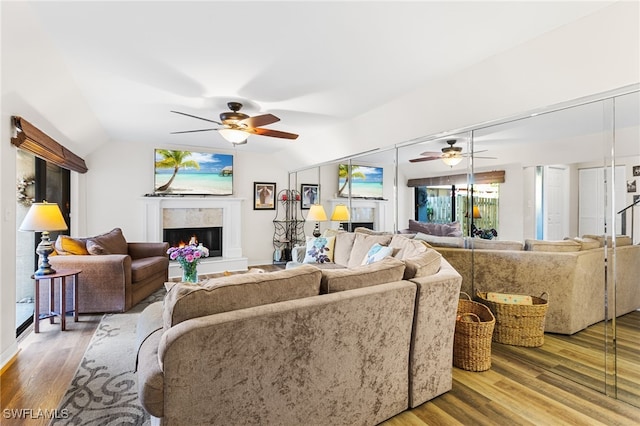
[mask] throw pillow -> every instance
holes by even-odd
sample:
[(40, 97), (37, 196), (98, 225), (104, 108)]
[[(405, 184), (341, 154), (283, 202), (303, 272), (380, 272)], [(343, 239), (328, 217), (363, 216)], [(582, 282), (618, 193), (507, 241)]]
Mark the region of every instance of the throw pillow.
[(303, 263), (326, 263), (333, 262), (334, 254), (335, 237), (321, 237), (316, 238), (312, 237), (307, 237), (305, 256)]
[(88, 238), (86, 244), (88, 252), (93, 255), (120, 254), (128, 254), (128, 246), (120, 228), (115, 228), (111, 231), (91, 238)]
[(55, 245), (55, 249), (58, 254), (69, 255), (87, 255), (91, 254), (87, 251), (86, 243), (86, 239), (82, 238), (73, 238), (66, 235), (59, 235), (56, 240)]
[(377, 243), (375, 243), (370, 249), (367, 254), (362, 261), (362, 265), (368, 265), (375, 262), (379, 261), (388, 256), (392, 255), (393, 248), (383, 246)]

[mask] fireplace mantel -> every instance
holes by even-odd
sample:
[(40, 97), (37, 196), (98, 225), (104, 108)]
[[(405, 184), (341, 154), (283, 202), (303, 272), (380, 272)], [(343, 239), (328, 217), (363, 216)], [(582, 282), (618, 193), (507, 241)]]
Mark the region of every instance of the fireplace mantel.
[[(145, 224), (144, 233), (145, 241), (162, 242), (163, 220), (163, 209), (222, 209), (222, 228), (223, 250), (222, 257), (203, 259), (199, 268), (199, 273), (211, 273), (227, 271), (244, 270), (248, 269), (248, 259), (242, 256), (242, 203), (246, 200), (242, 198), (214, 197), (144, 197)], [(170, 267), (170, 277), (181, 276), (178, 269)]]

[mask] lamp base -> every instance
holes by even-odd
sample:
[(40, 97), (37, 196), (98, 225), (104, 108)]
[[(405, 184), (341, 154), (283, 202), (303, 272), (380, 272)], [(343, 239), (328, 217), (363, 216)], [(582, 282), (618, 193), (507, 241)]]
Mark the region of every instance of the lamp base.
[(321, 233), (319, 228), (319, 224), (317, 221), (315, 227), (313, 231), (313, 236), (316, 237), (316, 238), (321, 236)]
[(55, 274), (56, 270), (52, 268), (49, 262), (48, 257), (54, 250), (53, 246), (49, 238), (49, 231), (43, 231), (41, 237), (41, 241), (38, 245), (36, 250), (36, 254), (40, 255), (38, 269), (34, 272), (34, 276), (41, 276)]

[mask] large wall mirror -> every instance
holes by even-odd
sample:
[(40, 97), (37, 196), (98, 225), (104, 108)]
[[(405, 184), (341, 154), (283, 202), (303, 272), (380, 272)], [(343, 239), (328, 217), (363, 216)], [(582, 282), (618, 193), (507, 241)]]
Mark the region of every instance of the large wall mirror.
[[(446, 132), (296, 172), (299, 180), (304, 172), (317, 176), (321, 191), (320, 200), (329, 214), (340, 203), (349, 207), (351, 224), (389, 232), (417, 232), (413, 227), (441, 232), (438, 249), (463, 277), (463, 290), (474, 296), (477, 292), (500, 291), (542, 296), (549, 301), (543, 346), (531, 347), (494, 344), (496, 348), (596, 390), (640, 407), (640, 395), (637, 368), (640, 304), (640, 91), (637, 85), (487, 125)], [(362, 192), (364, 186), (352, 185), (368, 173), (357, 173), (361, 171), (381, 173), (382, 197)], [(327, 222), (324, 227), (338, 227), (336, 223)]]

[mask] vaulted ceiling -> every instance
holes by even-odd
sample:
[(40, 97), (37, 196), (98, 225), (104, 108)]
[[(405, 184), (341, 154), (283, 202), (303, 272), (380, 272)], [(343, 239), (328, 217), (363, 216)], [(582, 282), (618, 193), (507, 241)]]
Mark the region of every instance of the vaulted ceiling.
[[(172, 136), (173, 131), (207, 128), (210, 123), (170, 113), (171, 109), (217, 120), (229, 100), (244, 102), (246, 114), (273, 113), (282, 120), (268, 127), (301, 134), (296, 142), (251, 135), (248, 143), (237, 149), (270, 153), (285, 150), (296, 144), (302, 144), (320, 130), (353, 120), (425, 83), (470, 66), (603, 8), (613, 2), (307, 2), (235, 1), (181, 2), (151, 1), (129, 2), (2, 2), (2, 36), (3, 98), (16, 107), (11, 113), (28, 114), (31, 120), (84, 156), (103, 144), (115, 141), (162, 146), (183, 146), (227, 149), (231, 146), (215, 131)], [(402, 125), (402, 110), (380, 125)]]

